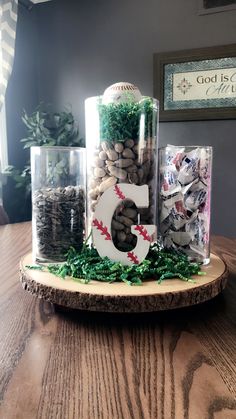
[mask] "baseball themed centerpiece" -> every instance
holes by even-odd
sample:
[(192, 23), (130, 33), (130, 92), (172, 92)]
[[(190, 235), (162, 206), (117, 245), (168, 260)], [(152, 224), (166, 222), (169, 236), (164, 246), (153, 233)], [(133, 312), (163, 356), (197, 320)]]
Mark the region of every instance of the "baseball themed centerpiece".
[[(87, 173), (87, 190), (86, 197), (87, 217), (86, 240), (81, 243), (85, 217), (81, 215), (81, 230), (70, 228), (70, 233), (65, 263), (32, 265), (32, 254), (26, 255), (21, 262), (21, 279), (24, 289), (49, 301), (66, 307), (97, 311), (120, 312), (154, 311), (187, 306), (205, 301), (221, 292), (226, 283), (227, 271), (223, 262), (219, 257), (210, 254), (209, 246), (211, 166), (212, 150), (208, 147), (168, 147), (160, 151), (159, 174), (157, 170), (158, 154), (158, 100), (142, 95), (137, 87), (130, 83), (120, 82), (106, 88), (103, 95), (85, 99)], [(54, 190), (46, 188), (47, 196), (43, 201), (40, 196), (37, 214), (37, 245), (45, 259), (56, 260), (53, 250), (58, 243), (51, 243), (48, 227), (51, 215), (59, 231), (64, 218), (70, 216), (70, 227), (77, 219), (76, 205), (84, 210), (72, 187), (63, 188), (55, 189), (54, 211), (50, 216), (51, 195)], [(73, 196), (73, 209), (68, 199), (64, 205), (64, 193)], [(44, 224), (44, 206), (47, 211), (48, 226)], [(61, 198), (59, 194), (63, 194), (64, 213), (59, 205)], [(127, 287), (127, 285), (142, 285), (142, 287)], [(80, 233), (79, 242), (75, 234)], [(50, 245), (50, 253), (45, 254)]]

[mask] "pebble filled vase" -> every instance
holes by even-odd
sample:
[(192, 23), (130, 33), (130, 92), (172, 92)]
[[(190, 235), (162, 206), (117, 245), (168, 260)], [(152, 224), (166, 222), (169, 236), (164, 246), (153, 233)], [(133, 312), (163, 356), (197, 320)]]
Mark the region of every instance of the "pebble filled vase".
[(121, 183), (137, 185), (149, 185), (149, 208), (137, 209), (133, 202), (129, 200), (125, 200), (117, 207), (112, 220), (111, 228), (113, 241), (117, 249), (124, 251), (129, 251), (135, 247), (138, 238), (131, 233), (131, 226), (135, 224), (156, 224), (157, 163), (158, 135), (158, 101), (153, 98), (141, 96), (137, 101), (111, 103), (104, 100), (103, 96), (88, 98), (85, 102), (86, 132), (88, 196), (88, 218), (90, 223), (97, 204), (103, 193), (109, 188)]
[(31, 165), (32, 187), (32, 218), (33, 240), (33, 256), (35, 261), (42, 262), (59, 262), (65, 260), (65, 254), (72, 245), (77, 251), (81, 251), (85, 235), (85, 208), (86, 170), (86, 162), (85, 149), (73, 147), (54, 147), (31, 147)]

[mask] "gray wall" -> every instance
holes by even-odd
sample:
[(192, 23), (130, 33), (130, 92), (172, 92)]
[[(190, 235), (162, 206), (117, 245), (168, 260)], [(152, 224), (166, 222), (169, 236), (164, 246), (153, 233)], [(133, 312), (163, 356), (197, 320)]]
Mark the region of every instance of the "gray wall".
[(30, 12), (25, 8), (19, 5), (18, 12), (18, 18), (16, 42), (14, 64), (12, 74), (8, 85), (6, 97), (7, 130), (8, 140), (8, 147), (9, 163), (20, 167), (24, 165), (29, 156), (29, 152), (24, 151), (19, 139), (24, 138), (26, 132), (23, 124), (21, 120), (22, 110), (25, 109), (29, 112), (32, 112), (38, 104), (37, 65), (37, 38), (36, 9), (32, 9)]
[[(37, 17), (38, 43), (37, 51), (38, 59), (38, 100), (52, 103), (59, 109), (68, 104), (72, 105), (73, 112), (80, 122), (81, 134), (84, 135), (84, 98), (91, 96), (101, 94), (107, 86), (118, 81), (129, 81), (138, 85), (142, 93), (148, 95), (153, 95), (153, 78), (152, 69), (154, 52), (160, 52), (236, 43), (236, 11), (198, 16), (197, 11), (198, 0), (95, 0), (56, 0), (35, 6)], [(160, 144), (208, 144), (214, 146), (214, 168), (212, 214), (212, 232), (236, 237), (236, 220), (235, 211), (236, 205), (235, 182), (236, 172), (234, 158), (236, 151), (235, 133), (236, 129), (236, 120), (231, 121), (207, 121), (168, 123), (160, 123)]]
[[(16, 40), (15, 57), (13, 71), (8, 86), (6, 96), (7, 135), (8, 137), (8, 159), (10, 164), (22, 169), (29, 159), (29, 150), (23, 150), (23, 146), (20, 140), (25, 137), (26, 130), (21, 120), (23, 107), (30, 113), (38, 106), (38, 92), (37, 73), (38, 69), (37, 60), (37, 40), (36, 9), (32, 9), (30, 13), (26, 8), (19, 6), (18, 11), (18, 18)], [(3, 187), (3, 198), (4, 206), (9, 216), (11, 222), (15, 222), (27, 220), (31, 218), (31, 200), (30, 196), (25, 194), (23, 190), (15, 188), (15, 182), (8, 178), (7, 182)]]

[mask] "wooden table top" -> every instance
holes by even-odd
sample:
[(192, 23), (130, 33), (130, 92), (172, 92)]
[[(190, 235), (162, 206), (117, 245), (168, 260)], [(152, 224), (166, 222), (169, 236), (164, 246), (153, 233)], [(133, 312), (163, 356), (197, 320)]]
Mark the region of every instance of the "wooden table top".
[(69, 312), (56, 311), (54, 306), (30, 295), (22, 289), (19, 280), (19, 258), (31, 250), (31, 223), (0, 226), (0, 411), (0, 418), (7, 419), (72, 419), (206, 419), (236, 419), (236, 240), (220, 237), (212, 238), (212, 249), (226, 261), (230, 272), (228, 283), (224, 292), (209, 302), (193, 307), (166, 312), (143, 314), (110, 314), (79, 311)]

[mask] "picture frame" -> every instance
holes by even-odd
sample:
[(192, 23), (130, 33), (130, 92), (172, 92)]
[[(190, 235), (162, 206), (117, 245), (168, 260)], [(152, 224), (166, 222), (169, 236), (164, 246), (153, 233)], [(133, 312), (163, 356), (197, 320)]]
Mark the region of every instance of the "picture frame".
[(160, 112), (160, 121), (208, 120), (219, 119), (236, 119), (236, 44), (187, 50), (154, 54), (154, 73), (153, 77), (154, 85), (154, 97), (159, 100)]
[(212, 14), (216, 13), (229, 11), (234, 10), (236, 10), (236, 0), (198, 0), (198, 13), (199, 15)]

